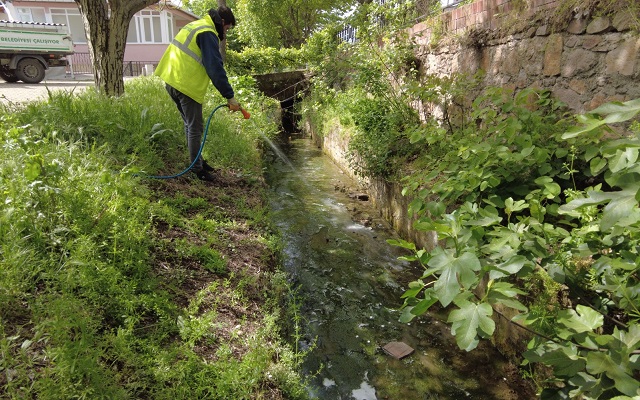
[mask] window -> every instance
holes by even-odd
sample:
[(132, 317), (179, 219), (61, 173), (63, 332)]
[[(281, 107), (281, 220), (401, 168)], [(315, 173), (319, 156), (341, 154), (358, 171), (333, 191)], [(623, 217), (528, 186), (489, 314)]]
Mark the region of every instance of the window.
[(16, 10), (17, 16), (13, 16), (19, 21), (28, 22), (47, 22), (45, 14), (44, 8), (37, 8), (17, 7)]
[(166, 24), (165, 26), (167, 34), (167, 42), (169, 42), (173, 39), (174, 35), (174, 27), (173, 14), (166, 12), (165, 13), (165, 20)]
[(87, 41), (82, 18), (78, 9), (50, 8), (52, 23), (63, 24), (67, 25), (70, 29), (72, 40), (76, 43), (86, 43)]
[(141, 11), (138, 21), (139, 21), (140, 33), (140, 42), (145, 43), (162, 43), (162, 29), (160, 17), (160, 12), (154, 11)]
[(131, 21), (129, 25), (127, 39), (127, 43), (168, 43), (173, 37), (173, 15), (165, 11), (158, 11), (144, 10), (137, 13)]
[(126, 42), (129, 43), (138, 43), (137, 24), (137, 16), (133, 17), (135, 18), (132, 18), (129, 24), (128, 32)]

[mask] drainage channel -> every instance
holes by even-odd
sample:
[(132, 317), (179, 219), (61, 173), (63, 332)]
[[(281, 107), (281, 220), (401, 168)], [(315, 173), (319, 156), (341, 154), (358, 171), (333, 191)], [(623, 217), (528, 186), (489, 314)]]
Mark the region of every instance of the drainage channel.
[[(397, 237), (371, 206), (349, 194), (354, 183), (307, 138), (291, 140), (284, 162), (282, 155), (271, 163), (267, 176), (270, 186), (270, 204), (274, 222), (283, 238), (284, 266), (299, 299), (303, 333), (298, 346), (307, 351), (302, 373), (308, 378), (308, 390), (311, 398), (372, 400), (385, 399), (518, 399), (513, 370), (502, 356), (485, 342), (470, 354), (458, 349), (442, 316), (432, 315), (418, 318), (408, 324), (398, 322), (402, 294), (407, 283), (420, 273), (417, 266), (398, 260), (403, 250), (387, 244), (386, 240)], [(408, 346), (412, 352), (399, 360), (384, 351), (384, 346)]]

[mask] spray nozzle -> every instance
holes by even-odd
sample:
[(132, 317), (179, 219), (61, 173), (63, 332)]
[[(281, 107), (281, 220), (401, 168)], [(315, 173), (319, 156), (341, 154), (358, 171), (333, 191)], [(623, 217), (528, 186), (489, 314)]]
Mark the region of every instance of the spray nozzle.
[[(246, 110), (244, 108), (240, 107), (240, 110), (245, 120), (250, 118), (250, 113)], [(228, 103), (227, 105), (224, 105), (228, 107), (229, 107)]]

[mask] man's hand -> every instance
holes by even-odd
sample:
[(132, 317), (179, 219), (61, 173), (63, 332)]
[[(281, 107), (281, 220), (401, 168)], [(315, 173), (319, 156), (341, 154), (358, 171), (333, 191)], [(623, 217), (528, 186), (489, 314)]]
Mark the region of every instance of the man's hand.
[(231, 111), (239, 111), (241, 108), (240, 103), (234, 98), (236, 97), (231, 97), (233, 98), (228, 99), (228, 106)]

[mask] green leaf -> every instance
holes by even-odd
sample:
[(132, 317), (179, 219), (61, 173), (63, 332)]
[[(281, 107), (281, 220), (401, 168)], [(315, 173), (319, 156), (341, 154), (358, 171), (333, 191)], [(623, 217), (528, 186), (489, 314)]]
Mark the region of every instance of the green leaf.
[(613, 172), (617, 172), (628, 167), (632, 165), (637, 161), (638, 157), (638, 148), (626, 148), (621, 150), (617, 150), (615, 155), (609, 159), (609, 169)]
[(556, 197), (560, 194), (562, 190), (559, 184), (558, 184), (554, 182), (550, 183), (545, 183), (543, 193), (547, 199), (552, 199)]
[(567, 381), (572, 386), (579, 388), (572, 394), (572, 398), (576, 398), (585, 391), (590, 391), (598, 384), (598, 380), (594, 377), (584, 372), (580, 372)]
[(498, 279), (507, 276), (515, 274), (520, 271), (523, 267), (528, 261), (527, 257), (520, 255), (516, 255), (504, 262), (491, 268), (489, 276), (490, 279)]
[[(615, 225), (620, 223), (622, 219), (631, 218), (630, 224), (635, 222), (634, 216), (638, 210), (638, 202), (635, 198), (635, 192), (625, 191), (615, 193), (621, 193), (626, 192), (626, 195), (612, 200), (603, 210), (602, 218), (600, 222), (600, 228), (602, 231), (606, 231)], [(621, 224), (621, 225), (625, 226), (629, 223)]]
[(488, 337), (493, 334), (495, 327), (495, 323), (491, 317), (493, 310), (488, 303), (475, 304), (466, 300), (457, 303), (460, 308), (451, 312), (448, 318), (448, 322), (452, 324), (451, 332), (456, 338), (459, 348), (470, 351), (477, 347), (479, 340), (479, 336), (484, 337)]
[(636, 99), (625, 102), (611, 102), (603, 104), (590, 112), (596, 114), (602, 115), (614, 113), (627, 112), (632, 112), (636, 113), (640, 112), (640, 99)]
[(406, 241), (407, 240), (397, 239), (388, 239), (387, 242), (388, 244), (399, 247), (414, 251), (416, 250), (416, 247), (414, 243)]
[(415, 287), (411, 287), (411, 285), (410, 284), (410, 288), (404, 292), (404, 294), (400, 297), (403, 298), (413, 298), (417, 296), (422, 290), (424, 286)]
[(34, 162), (30, 162), (26, 163), (24, 170), (25, 177), (30, 181), (33, 181), (39, 177), (42, 171), (42, 168), (40, 163), (36, 161)]
[(520, 311), (527, 312), (527, 308), (515, 298), (520, 294), (524, 294), (526, 293), (516, 288), (511, 284), (507, 282), (496, 282), (490, 286), (487, 296), (487, 299), (490, 304), (501, 304)]
[(434, 285), (434, 289), (441, 304), (445, 307), (450, 304), (453, 300), (460, 292), (461, 288), (469, 289), (478, 279), (475, 272), (481, 269), (480, 260), (472, 253), (468, 252), (457, 258), (450, 252), (440, 251), (429, 261), (428, 265), (440, 273), (438, 279)]
[(525, 147), (521, 152), (522, 156), (526, 157), (530, 155), (533, 151), (535, 148), (535, 146)]
[(640, 347), (640, 325), (633, 324), (629, 326), (627, 333), (626, 331), (620, 330), (616, 327), (612, 336), (617, 339), (628, 347), (629, 351), (634, 351)]
[(404, 323), (408, 323), (412, 321), (412, 320), (417, 316), (410, 311), (413, 309), (413, 306), (409, 306), (404, 308), (402, 313), (399, 318), (399, 322)]
[(631, 377), (629, 371), (613, 359), (610, 354), (602, 352), (589, 352), (587, 355), (587, 362), (586, 369), (591, 374), (599, 374), (603, 373), (615, 382), (616, 388), (621, 392), (628, 396), (636, 396), (640, 395), (640, 382)]
[(585, 155), (584, 156), (587, 161), (590, 161), (600, 153), (600, 148), (592, 145), (593, 146), (587, 146), (584, 150)]
[(561, 137), (564, 140), (574, 138), (584, 133), (592, 131), (604, 125), (606, 122), (602, 120), (591, 117), (587, 120), (585, 122), (582, 126), (575, 127), (564, 133)]
[(423, 299), (419, 302), (412, 308), (411, 313), (417, 316), (420, 315), (424, 314), (431, 306), (435, 304), (438, 300), (436, 297), (430, 296), (426, 294), (425, 298)]
[(555, 389), (546, 388), (541, 391), (540, 398), (542, 400), (565, 400), (571, 398), (568, 393), (568, 388)]
[(584, 370), (586, 364), (585, 359), (579, 356), (575, 345), (564, 346), (553, 342), (548, 342), (532, 350), (526, 351), (524, 354), (525, 358), (531, 362), (539, 362), (553, 367), (556, 376), (569, 378)]
[(607, 165), (607, 159), (602, 158), (598, 157), (596, 157), (590, 160), (590, 168), (591, 174), (595, 176), (596, 175), (600, 173)]
[(575, 310), (570, 309), (568, 310), (561, 310), (558, 314), (558, 323), (562, 325), (570, 331), (575, 333), (590, 332), (602, 326), (603, 322), (603, 315), (592, 309), (586, 306), (578, 305)]
[(577, 209), (583, 207), (602, 204), (609, 202), (614, 196), (611, 192), (591, 191), (587, 192), (588, 196), (587, 198), (580, 198), (570, 201), (570, 202), (559, 207), (558, 212), (561, 214), (568, 214)]
[(525, 200), (521, 200), (515, 201), (510, 197), (505, 200), (505, 210), (508, 214), (528, 208), (528, 205)]
[[(640, 186), (640, 170), (638, 173), (632, 169), (628, 169), (621, 173), (610, 174), (605, 177), (606, 182), (613, 187), (618, 187), (624, 190), (630, 190), (635, 192)], [(633, 169), (639, 169), (640, 165), (639, 165)]]

